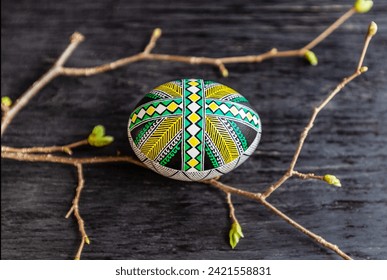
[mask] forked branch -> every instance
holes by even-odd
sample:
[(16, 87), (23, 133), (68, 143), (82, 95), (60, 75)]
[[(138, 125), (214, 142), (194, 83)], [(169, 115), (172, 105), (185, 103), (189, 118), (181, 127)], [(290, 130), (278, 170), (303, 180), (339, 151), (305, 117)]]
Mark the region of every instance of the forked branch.
[(1, 149), (2, 152), (19, 153), (46, 153), (63, 152), (69, 154), (67, 155), (72, 155), (72, 149), (76, 148), (81, 146), (88, 145), (88, 143), (87, 139), (79, 141), (67, 145), (61, 146), (38, 147), (22, 148), (16, 148), (12, 147), (2, 146)]
[(54, 79), (59, 76), (89, 76), (111, 71), (135, 62), (145, 60), (171, 61), (192, 64), (203, 64), (212, 65), (218, 68), (224, 77), (228, 77), (228, 70), (224, 65), (234, 63), (257, 63), (269, 59), (279, 57), (302, 57), (309, 51), (322, 41), (356, 12), (353, 6), (337, 20), (318, 36), (305, 46), (297, 50), (279, 51), (275, 48), (261, 54), (255, 55), (214, 58), (207, 57), (185, 56), (165, 54), (157, 54), (151, 53), (162, 34), (160, 27), (154, 30), (149, 42), (142, 52), (104, 64), (92, 67), (80, 68), (64, 67), (64, 65), (78, 45), (84, 40), (84, 36), (76, 31), (71, 37), (69, 45), (50, 69), (38, 80), (15, 102), (13, 106), (4, 110), (1, 125), (1, 136), (3, 134), (13, 119), (24, 106), (41, 90)]
[(359, 76), (367, 71), (369, 67), (363, 66), (364, 59), (370, 42), (373, 36), (376, 34), (377, 26), (375, 22), (371, 22), (368, 29), (362, 51), (359, 60), (355, 69), (354, 73), (349, 76), (344, 78), (341, 83), (338, 84), (333, 91), (329, 93), (327, 97), (316, 107), (314, 108), (311, 116), (307, 124), (301, 133), (298, 144), (289, 167), (283, 176), (276, 182), (272, 185), (263, 193), (263, 197), (266, 198), (268, 197), (285, 182), (294, 175), (298, 175), (298, 173), (295, 173), (294, 169), (299, 157), (303, 147), (305, 141), (308, 135), (310, 130), (311, 130), (318, 115), (326, 106), (346, 85)]
[(307, 229), (275, 207), (265, 199), (261, 193), (254, 193), (247, 191), (242, 190), (225, 184), (213, 179), (204, 182), (211, 185), (221, 190), (227, 194), (231, 194), (230, 193), (248, 198), (258, 202), (292, 226), (294, 227), (321, 245), (333, 251), (343, 258), (348, 260), (353, 259), (342, 251), (338, 246), (327, 241), (320, 236)]
[(76, 194), (73, 200), (72, 205), (65, 217), (69, 218), (71, 214), (75, 214), (74, 215), (78, 223), (79, 231), (81, 234), (81, 242), (78, 249), (74, 259), (76, 260), (80, 260), (81, 254), (83, 250), (84, 244), (90, 244), (90, 241), (88, 236), (86, 233), (84, 225), (84, 221), (81, 216), (80, 214), (79, 207), (79, 202), (81, 193), (84, 187), (84, 182), (83, 169), (82, 164), (77, 163), (75, 165), (77, 169), (78, 177), (78, 185), (76, 189)]

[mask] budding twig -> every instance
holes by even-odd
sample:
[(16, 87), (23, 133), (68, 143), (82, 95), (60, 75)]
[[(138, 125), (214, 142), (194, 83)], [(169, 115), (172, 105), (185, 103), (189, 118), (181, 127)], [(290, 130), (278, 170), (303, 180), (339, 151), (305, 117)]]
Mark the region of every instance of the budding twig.
[(372, 31), (376, 29), (376, 23), (371, 23), (367, 33), (361, 54), (358, 64), (353, 74), (343, 79), (341, 83), (338, 84), (334, 90), (329, 93), (327, 97), (316, 107), (314, 108), (311, 116), (307, 124), (300, 135), (300, 138), (295, 152), (289, 167), (285, 173), (278, 181), (273, 184), (263, 193), (263, 197), (266, 198), (268, 197), (278, 188), (291, 177), (294, 175), (294, 169), (299, 157), (306, 139), (310, 130), (313, 128), (314, 122), (318, 115), (321, 110), (324, 109), (329, 102), (349, 83), (367, 70), (362, 64), (364, 60), (369, 44), (372, 38), (376, 32)]
[(153, 50), (156, 45), (157, 40), (161, 37), (162, 33), (162, 30), (159, 28), (155, 28), (153, 32), (149, 42), (145, 48), (143, 52), (144, 54), (148, 54)]
[(10, 109), (6, 112), (3, 115), (1, 123), (1, 137), (6, 129), (13, 119), (19, 112), (23, 107), (27, 105), (30, 100), (43, 88), (56, 77), (62, 74), (62, 69), (63, 65), (68, 59), (76, 48), (84, 39), (83, 35), (77, 32), (72, 35), (70, 39), (70, 43), (62, 54), (58, 59), (54, 65), (39, 79), (35, 82), (33, 84), (20, 98), (16, 100)]
[(21, 96), (9, 110), (3, 110), (3, 115), (1, 125), (1, 136), (3, 134), (13, 119), (18, 113), (37, 93), (54, 79), (59, 76), (90, 76), (110, 71), (141, 60), (152, 60), (180, 62), (190, 64), (203, 64), (212, 65), (219, 68), (221, 75), (227, 77), (229, 73), (224, 64), (239, 63), (257, 63), (269, 59), (279, 57), (300, 57), (304, 56), (306, 52), (317, 45), (355, 13), (352, 8), (345, 13), (329, 27), (307, 45), (297, 50), (279, 51), (274, 48), (267, 52), (256, 55), (240, 56), (216, 58), (159, 54), (155, 54), (151, 53), (162, 33), (160, 28), (156, 28), (143, 52), (104, 64), (92, 67), (80, 68), (64, 67), (64, 65), (78, 45), (84, 40), (84, 36), (76, 31), (70, 38), (70, 43), (54, 65)]
[[(363, 72), (361, 69), (363, 65), (364, 59), (370, 43), (371, 39), (376, 35), (377, 31), (377, 25), (375, 22), (371, 22), (369, 25), (367, 35), (366, 33), (365, 39), (364, 46), (360, 56), (359, 63), (358, 61), (357, 71), (359, 71)], [(364, 72), (368, 70), (368, 68), (364, 71)]]
[(299, 171), (293, 171), (292, 174), (294, 176), (296, 176), (300, 178), (305, 180), (308, 179), (324, 180), (324, 176), (314, 175), (316, 174), (310, 173), (306, 173), (308, 174), (297, 172)]
[(221, 190), (227, 194), (232, 193), (238, 195), (257, 201), (289, 224), (297, 229), (318, 243), (327, 248), (333, 251), (343, 258), (348, 260), (353, 259), (342, 251), (338, 246), (327, 241), (320, 236), (307, 229), (301, 225), (291, 218), (286, 215), (267, 201), (261, 193), (254, 193), (246, 191), (232, 187), (213, 179), (203, 182), (213, 186)]

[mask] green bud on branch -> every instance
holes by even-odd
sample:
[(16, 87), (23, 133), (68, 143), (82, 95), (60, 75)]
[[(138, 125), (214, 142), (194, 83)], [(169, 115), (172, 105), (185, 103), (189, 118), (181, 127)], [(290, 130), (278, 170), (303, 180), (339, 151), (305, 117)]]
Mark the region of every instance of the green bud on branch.
[(114, 137), (105, 135), (105, 130), (104, 126), (100, 125), (98, 125), (94, 127), (91, 133), (88, 137), (87, 142), (88, 140), (89, 145), (96, 147), (101, 147), (106, 146), (110, 144), (114, 141)]
[(370, 36), (374, 36), (377, 32), (378, 28), (377, 24), (373, 21), (372, 21), (369, 26), (368, 31), (368, 35)]
[(153, 33), (153, 37), (156, 39), (160, 38), (162, 34), (162, 32), (161, 28), (157, 28), (155, 29), (154, 29)]
[(221, 69), (221, 73), (223, 77), (228, 77), (229, 75), (229, 73), (227, 69), (226, 68), (222, 68), (224, 69)]
[(371, 9), (373, 6), (373, 1), (371, 0), (356, 0), (354, 6), (355, 11), (358, 13), (366, 13), (371, 10)]
[(315, 66), (318, 64), (318, 59), (314, 52), (313, 52), (309, 50), (307, 50), (304, 55), (305, 59), (312, 65)]
[(63, 152), (67, 153), (68, 155), (72, 155), (72, 150), (70, 148), (66, 147), (64, 147), (63, 150)]
[(244, 236), (242, 232), (242, 229), (239, 223), (238, 222), (234, 222), (231, 227), (231, 229), (229, 233), (230, 244), (233, 250), (235, 248), (238, 243), (241, 237), (242, 239)]
[(3, 96), (1, 99), (1, 103), (3, 106), (10, 107), (12, 105), (12, 101), (10, 97), (6, 96)]
[(323, 180), (329, 184), (337, 187), (341, 187), (342, 186), (340, 181), (336, 176), (328, 174), (326, 174), (325, 176), (324, 174)]

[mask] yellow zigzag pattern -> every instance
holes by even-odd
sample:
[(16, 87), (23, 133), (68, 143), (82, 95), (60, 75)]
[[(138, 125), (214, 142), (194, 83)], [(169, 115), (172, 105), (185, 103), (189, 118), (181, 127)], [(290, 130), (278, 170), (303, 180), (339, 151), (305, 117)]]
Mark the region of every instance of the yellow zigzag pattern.
[(205, 92), (206, 94), (206, 98), (209, 98), (220, 99), (228, 95), (237, 93), (235, 90), (229, 87), (222, 85), (219, 84), (208, 89), (207, 88)]
[(182, 95), (182, 87), (177, 84), (176, 84), (172, 82), (168, 82), (155, 88), (155, 90), (157, 90), (162, 91), (172, 96), (173, 97), (181, 97)]
[(163, 120), (156, 129), (148, 140), (141, 148), (142, 153), (148, 157), (149, 159), (154, 160), (157, 156), (168, 143), (176, 136), (178, 132), (182, 130), (182, 116), (176, 117), (169, 117)]
[(215, 117), (206, 116), (206, 131), (208, 135), (211, 139), (216, 147), (218, 148), (225, 162), (228, 163), (239, 157), (238, 149), (234, 141), (231, 137), (228, 132), (219, 120)]

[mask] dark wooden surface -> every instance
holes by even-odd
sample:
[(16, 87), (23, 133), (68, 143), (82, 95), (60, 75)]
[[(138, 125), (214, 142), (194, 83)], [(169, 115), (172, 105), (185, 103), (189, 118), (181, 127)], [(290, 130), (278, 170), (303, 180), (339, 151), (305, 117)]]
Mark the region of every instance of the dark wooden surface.
[[(15, 147), (64, 144), (83, 139), (95, 124), (104, 124), (117, 141), (109, 147), (97, 149), (87, 147), (76, 150), (75, 156), (108, 155), (117, 153), (132, 154), (126, 135), (127, 119), (134, 106), (148, 90), (161, 83), (181, 77), (201, 77), (222, 82), (238, 90), (250, 100), (262, 118), (263, 134), (260, 146), (254, 155), (238, 169), (222, 178), (223, 182), (252, 191), (262, 191), (285, 171), (293, 153), (298, 136), (310, 115), (311, 109), (345, 76), (352, 72), (356, 64), (368, 23), (374, 19), (379, 25), (379, 33), (372, 43), (365, 63), (371, 70), (351, 84), (321, 113), (303, 151), (297, 167), (298, 171), (335, 174), (342, 180), (343, 188), (337, 189), (315, 181), (290, 180), (269, 199), (274, 205), (311, 230), (336, 244), (356, 259), (387, 259), (387, 193), (386, 189), (387, 151), (387, 85), (386, 81), (387, 5), (384, 1), (375, 1), (376, 5), (371, 13), (355, 16), (314, 50), (320, 59), (319, 67), (310, 67), (301, 58), (277, 59), (258, 64), (229, 65), (230, 77), (226, 79), (219, 76), (217, 69), (207, 66), (195, 66), (166, 62), (139, 62), (113, 72), (86, 78), (59, 77), (47, 87), (16, 117), (1, 142)], [(226, 0), (221, 2), (204, 0), (186, 3), (182, 1), (28, 1), (2, 1), (1, 93), (15, 99), (46, 70), (65, 47), (72, 32), (80, 30), (87, 38), (67, 63), (72, 66), (91, 66), (139, 52), (145, 45), (153, 29), (160, 26), (165, 31), (154, 52), (218, 57), (261, 53), (273, 47), (284, 49), (298, 48), (310, 40), (347, 9), (353, 1), (296, 1), (283, 0), (269, 1)], [(315, 243), (256, 203), (235, 196), (236, 212), (246, 236), (234, 250), (230, 249), (227, 239), (229, 225), (228, 210), (223, 193), (202, 184), (171, 181), (147, 170), (127, 164), (102, 164), (85, 167), (86, 186), (81, 199), (81, 209), (92, 244), (84, 249), (84, 259), (339, 259), (336, 255)], [(75, 169), (69, 166), (46, 163), (29, 163), (2, 159), (1, 212), (1, 258), (6, 259), (72, 259), (80, 240), (75, 219), (63, 219), (71, 203), (77, 181)]]

